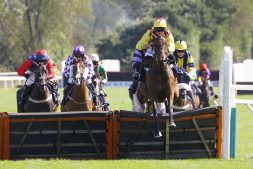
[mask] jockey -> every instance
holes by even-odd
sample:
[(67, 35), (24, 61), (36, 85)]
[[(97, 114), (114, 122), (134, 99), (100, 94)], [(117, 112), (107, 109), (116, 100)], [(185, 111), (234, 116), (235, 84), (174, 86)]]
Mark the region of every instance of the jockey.
[(75, 48), (74, 46), (73, 52), (72, 54), (68, 56), (67, 60), (65, 62), (65, 66), (63, 75), (68, 78), (68, 82), (64, 89), (64, 95), (62, 101), (62, 105), (65, 105), (68, 99), (67, 99), (71, 92), (74, 85), (73, 77), (70, 77), (70, 69), (72, 65), (78, 63), (79, 61), (83, 61), (86, 62), (86, 67), (87, 67), (89, 71), (86, 77), (85, 78), (88, 85), (89, 91), (90, 89), (93, 96), (94, 91), (94, 87), (92, 83), (92, 78), (94, 74), (93, 64), (89, 57), (86, 55), (85, 54), (85, 49), (83, 46), (79, 45), (78, 44)]
[[(185, 81), (188, 85), (190, 85), (190, 81), (196, 79), (196, 72), (193, 58), (189, 51), (187, 49), (187, 45), (186, 41), (177, 41), (175, 44), (175, 49), (176, 49), (173, 53), (173, 55), (169, 55), (169, 57), (173, 56), (174, 57), (175, 57), (175, 62), (177, 63), (173, 65), (173, 63), (171, 66), (173, 71), (176, 75), (176, 78), (177, 76), (180, 83), (180, 81), (179, 79), (181, 75)], [(188, 90), (187, 93), (188, 95), (191, 99), (194, 109), (196, 109), (195, 102), (194, 104), (194, 99), (193, 95), (192, 90)], [(169, 60), (173, 60), (174, 58), (170, 58), (171, 59)]]
[(26, 102), (28, 96), (32, 90), (34, 85), (35, 77), (35, 75), (33, 71), (34, 67), (38, 64), (45, 64), (48, 71), (48, 79), (49, 79), (51, 83), (50, 85), (50, 89), (53, 95), (53, 100), (55, 104), (59, 104), (59, 95), (57, 81), (57, 76), (56, 78), (57, 72), (56, 73), (57, 69), (56, 66), (54, 63), (49, 57), (47, 53), (44, 49), (40, 49), (34, 54), (28, 57), (24, 62), (17, 70), (17, 72), (19, 76), (23, 76), (27, 79), (25, 84), (23, 93), (20, 101), (18, 104), (19, 109), (23, 112), (24, 112), (24, 106)]
[(140, 75), (139, 71), (142, 60), (144, 56), (145, 52), (149, 47), (149, 44), (152, 38), (152, 36), (150, 35), (155, 34), (161, 36), (165, 36), (167, 37), (168, 45), (168, 49), (170, 53), (174, 52), (175, 48), (174, 42), (174, 38), (167, 26), (166, 20), (163, 18), (156, 18), (153, 27), (147, 30), (141, 39), (136, 45), (136, 50), (135, 48), (134, 56), (132, 62), (132, 67), (134, 70), (134, 72), (132, 76), (133, 80), (133, 82), (129, 89), (129, 92), (133, 94), (135, 93), (137, 88), (138, 82)]
[[(99, 63), (99, 58), (98, 54), (91, 54), (90, 57), (91, 61), (92, 60), (94, 68), (95, 73), (94, 78), (97, 74), (100, 78), (101, 76), (101, 82), (103, 88), (103, 85), (107, 83), (108, 79), (107, 78), (107, 73), (102, 64)], [(100, 91), (99, 90), (99, 94), (103, 100), (104, 108), (107, 112), (109, 109), (109, 103), (106, 102), (105, 95), (103, 91), (104, 90)]]
[(197, 72), (197, 76), (199, 84), (201, 85), (203, 82), (201, 81), (206, 80), (207, 80), (210, 87), (210, 77), (211, 73), (207, 65), (208, 64), (202, 63), (200, 66), (198, 71)]

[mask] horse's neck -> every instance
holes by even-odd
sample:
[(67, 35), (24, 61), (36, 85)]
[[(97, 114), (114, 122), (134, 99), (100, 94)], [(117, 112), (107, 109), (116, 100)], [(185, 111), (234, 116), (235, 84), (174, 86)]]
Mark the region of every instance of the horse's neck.
[(30, 95), (31, 97), (39, 99), (44, 99), (51, 95), (49, 88), (46, 86), (44, 86), (44, 90), (40, 90), (42, 89), (38, 86), (40, 85), (35, 85)]
[(81, 83), (79, 86), (75, 85), (74, 84), (73, 90), (71, 96), (73, 98), (77, 100), (78, 101), (83, 101), (89, 99), (89, 93), (88, 89), (86, 85), (86, 83), (83, 79)]

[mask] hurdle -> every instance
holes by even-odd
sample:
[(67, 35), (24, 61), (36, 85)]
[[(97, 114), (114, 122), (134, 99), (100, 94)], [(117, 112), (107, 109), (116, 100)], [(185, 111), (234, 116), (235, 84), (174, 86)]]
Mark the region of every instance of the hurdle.
[(253, 90), (253, 85), (239, 85), (235, 83), (233, 75), (234, 66), (233, 65), (233, 53), (232, 49), (228, 46), (224, 46), (224, 55), (221, 60), (219, 76), (219, 85), (220, 103), (222, 106), (224, 111), (223, 118), (223, 138), (222, 155), (223, 159), (228, 159), (237, 157), (236, 156), (236, 133), (237, 117), (236, 104), (245, 104), (249, 107), (252, 112), (253, 110), (253, 109), (250, 104), (253, 104), (253, 100), (236, 100), (236, 91), (241, 90)]

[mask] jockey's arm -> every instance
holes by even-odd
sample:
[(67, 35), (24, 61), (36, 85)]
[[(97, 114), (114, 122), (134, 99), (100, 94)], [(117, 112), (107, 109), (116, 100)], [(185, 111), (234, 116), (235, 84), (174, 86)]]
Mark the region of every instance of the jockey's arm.
[(195, 70), (195, 66), (193, 57), (191, 55), (188, 57), (187, 64), (187, 72), (193, 72), (191, 71)]
[(86, 78), (87, 81), (88, 79), (88, 85), (90, 83), (92, 78), (95, 74), (95, 73), (92, 61), (90, 60), (88, 60), (86, 66), (88, 69), (88, 74)]
[(30, 59), (26, 59), (28, 60), (25, 60), (22, 64), (17, 70), (18, 75), (21, 76), (25, 76), (25, 72), (30, 69), (31, 65), (32, 65), (32, 61)]
[(70, 77), (70, 70), (71, 64), (73, 61), (73, 56), (71, 59), (71, 55), (69, 56), (68, 57), (66, 61), (65, 60), (65, 65), (63, 75), (68, 78)]
[(57, 80), (56, 73), (55, 65), (53, 61), (50, 59), (49, 58), (47, 65), (48, 75), (48, 79), (51, 80)]
[(101, 73), (100, 73), (102, 76), (102, 81), (100, 81), (104, 84), (107, 83), (108, 79), (107, 77), (107, 73), (103, 66), (100, 65), (100, 67)]
[(148, 30), (142, 37), (140, 41), (138, 41), (138, 43), (136, 45), (136, 49), (140, 51), (143, 51), (144, 47), (146, 48), (149, 43), (151, 39), (150, 32), (151, 34), (151, 30)]
[(175, 50), (175, 44), (173, 34), (172, 36), (171, 32), (167, 39), (168, 43), (168, 47), (169, 53), (173, 53)]

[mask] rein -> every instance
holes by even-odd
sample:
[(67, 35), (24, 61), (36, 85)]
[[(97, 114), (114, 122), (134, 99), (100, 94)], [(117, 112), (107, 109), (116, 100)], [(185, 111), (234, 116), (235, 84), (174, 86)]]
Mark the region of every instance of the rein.
[(78, 102), (75, 100), (70, 96), (67, 97), (76, 104), (83, 105), (91, 101), (91, 97), (89, 97), (88, 101), (80, 102)]

